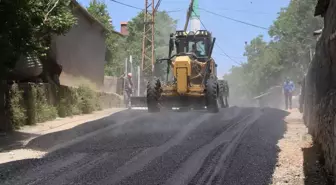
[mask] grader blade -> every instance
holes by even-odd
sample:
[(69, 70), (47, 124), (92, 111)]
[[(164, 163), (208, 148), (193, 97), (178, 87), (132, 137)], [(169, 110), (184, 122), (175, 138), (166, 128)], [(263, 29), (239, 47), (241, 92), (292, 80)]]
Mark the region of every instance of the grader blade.
[(147, 105), (146, 96), (132, 96), (131, 99), (131, 109), (147, 110)]

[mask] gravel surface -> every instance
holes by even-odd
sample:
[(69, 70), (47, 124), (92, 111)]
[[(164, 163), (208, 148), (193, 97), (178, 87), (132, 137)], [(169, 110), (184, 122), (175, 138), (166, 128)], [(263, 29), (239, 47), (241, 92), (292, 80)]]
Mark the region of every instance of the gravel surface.
[[(37, 184), (59, 185), (66, 184), (93, 184), (97, 185), (112, 184), (128, 184), (156, 185), (160, 184), (175, 185), (217, 184), (234, 185), (244, 184), (253, 185), (271, 184), (273, 171), (276, 165), (279, 151), (278, 140), (282, 138), (285, 132), (285, 124), (283, 120), (287, 113), (283, 111), (274, 109), (244, 108), (232, 107), (227, 109), (223, 109), (217, 114), (201, 112), (163, 112), (152, 114), (142, 111), (127, 110), (99, 120), (68, 130), (37, 137), (28, 144), (26, 150), (42, 151), (53, 150), (39, 158), (28, 158), (6, 163), (0, 165), (0, 184), (20, 185)], [(50, 143), (56, 144), (58, 140), (64, 142), (65, 138), (75, 140), (55, 149)], [(95, 131), (87, 135), (89, 128), (95, 128), (103, 124)]]
[(280, 141), (279, 139), (278, 145), (281, 151), (278, 156), (278, 160), (275, 171), (273, 175), (273, 185), (329, 185), (328, 179), (322, 167), (319, 162), (319, 152), (317, 148), (313, 144), (311, 136), (308, 133), (308, 129), (304, 124), (302, 118), (302, 114), (298, 110), (294, 109), (289, 116), (285, 118), (286, 126), (286, 131), (284, 136)]

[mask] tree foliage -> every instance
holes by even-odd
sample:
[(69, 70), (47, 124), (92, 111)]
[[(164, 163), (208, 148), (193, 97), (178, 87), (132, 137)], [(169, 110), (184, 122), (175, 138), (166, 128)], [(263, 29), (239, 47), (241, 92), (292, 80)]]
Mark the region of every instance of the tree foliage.
[(23, 0), (25, 1), (17, 0), (2, 0), (0, 3), (0, 22), (1, 26), (0, 33), (0, 43), (1, 63), (0, 69), (3, 70), (14, 67), (17, 60), (22, 54), (33, 53), (39, 56), (45, 56), (50, 46), (51, 36), (55, 34), (58, 35), (66, 33), (76, 22), (76, 20), (72, 14), (69, 0)]
[(247, 62), (241, 66), (232, 68), (229, 74), (228, 74), (223, 77), (229, 79), (230, 85), (242, 94), (242, 96), (246, 96), (250, 98), (264, 92), (272, 86), (281, 84), (285, 76), (289, 76), (292, 80), (297, 81), (301, 80), (310, 62), (310, 49), (314, 48), (316, 40), (313, 36), (313, 31), (321, 28), (323, 24), (322, 20), (313, 16), (314, 10), (317, 0), (292, 0), (287, 8), (282, 8), (278, 17), (271, 26), (269, 30), (269, 35), (271, 36), (271, 40), (269, 43), (265, 42), (262, 36), (259, 36), (250, 41), (250, 43), (245, 46), (245, 56), (247, 56)]
[[(169, 38), (169, 34), (175, 32), (176, 28), (177, 21), (171, 18), (166, 11), (157, 11), (155, 17), (155, 23), (154, 27), (155, 31), (154, 39), (155, 47), (155, 58), (167, 57), (168, 55)], [(144, 14), (145, 13), (141, 12), (128, 23), (129, 35), (127, 38), (127, 44), (128, 48), (126, 49), (129, 54), (133, 56), (137, 64), (141, 62), (142, 46), (143, 30), (144, 24)], [(148, 41), (146, 47), (151, 46)]]

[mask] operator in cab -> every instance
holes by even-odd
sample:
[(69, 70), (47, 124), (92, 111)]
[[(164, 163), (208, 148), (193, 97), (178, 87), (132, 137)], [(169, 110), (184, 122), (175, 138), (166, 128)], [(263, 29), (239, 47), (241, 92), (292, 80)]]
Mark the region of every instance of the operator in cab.
[(200, 55), (200, 51), (197, 50), (196, 44), (193, 44), (192, 47), (191, 52), (195, 53), (195, 54), (198, 58)]

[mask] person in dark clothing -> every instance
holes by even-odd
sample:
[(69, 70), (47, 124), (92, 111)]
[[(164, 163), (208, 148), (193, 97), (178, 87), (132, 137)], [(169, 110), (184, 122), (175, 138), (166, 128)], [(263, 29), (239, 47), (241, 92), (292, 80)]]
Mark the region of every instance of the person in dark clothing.
[(125, 80), (125, 88), (126, 100), (128, 108), (132, 107), (131, 106), (131, 96), (133, 92), (133, 88), (132, 75), (133, 74), (129, 73), (128, 72), (127, 77)]

